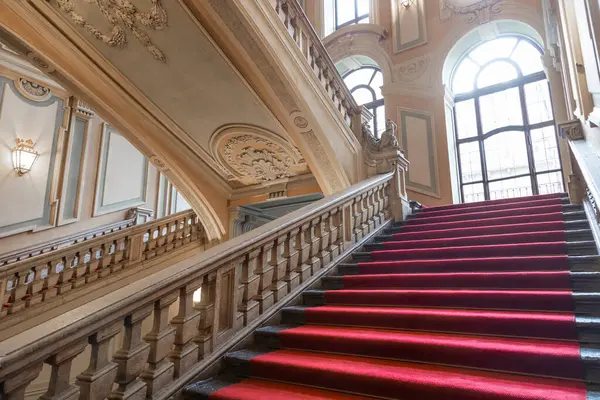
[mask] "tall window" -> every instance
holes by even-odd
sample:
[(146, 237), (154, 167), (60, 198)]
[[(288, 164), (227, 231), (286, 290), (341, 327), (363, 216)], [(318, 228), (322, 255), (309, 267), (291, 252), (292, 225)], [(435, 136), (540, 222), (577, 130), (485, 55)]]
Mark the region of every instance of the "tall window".
[(370, 0), (335, 0), (335, 30), (339, 29), (346, 26), (359, 23), (369, 23)]
[(466, 202), (560, 192), (564, 191), (564, 187), (549, 88), (541, 60), (542, 53), (538, 46), (529, 40), (521, 37), (501, 37), (482, 44), (470, 51), (456, 67), (451, 86), (455, 95), (455, 128), (458, 151), (462, 200)]
[(369, 66), (360, 68), (352, 71), (344, 75), (344, 81), (351, 92), (358, 105), (362, 105), (373, 113), (373, 120), (371, 124), (371, 131), (377, 139), (385, 129), (385, 119), (384, 100), (380, 90), (383, 83), (383, 75), (379, 68)]

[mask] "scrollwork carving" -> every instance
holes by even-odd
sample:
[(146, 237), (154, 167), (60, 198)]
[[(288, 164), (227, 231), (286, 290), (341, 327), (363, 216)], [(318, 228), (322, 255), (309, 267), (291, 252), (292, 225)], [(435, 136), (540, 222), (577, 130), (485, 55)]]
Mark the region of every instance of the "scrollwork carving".
[(441, 0), (441, 5), (442, 15), (444, 11), (451, 16), (452, 14), (465, 15), (467, 23), (479, 22), (477, 23), (482, 24), (489, 22), (492, 14), (497, 14), (502, 11), (502, 7), (500, 3), (503, 0), (482, 0), (474, 2), (472, 1), (465, 5), (465, 1), (451, 0)]
[(160, 0), (150, 0), (151, 4), (150, 12), (141, 12), (130, 0), (87, 0), (87, 3), (95, 4), (104, 18), (112, 27), (111, 33), (107, 34), (103, 33), (95, 26), (89, 22), (84, 13), (77, 12), (77, 6), (73, 0), (55, 0), (57, 7), (68, 15), (74, 24), (82, 27), (90, 34), (110, 47), (123, 48), (127, 42), (127, 34), (126, 29), (130, 30), (136, 39), (159, 61), (166, 62), (166, 58), (161, 50), (153, 44), (148, 34), (140, 28), (139, 24), (154, 31), (164, 29), (167, 25), (167, 12), (162, 6)]
[(399, 80), (405, 82), (411, 82), (416, 80), (422, 76), (426, 72), (429, 62), (428, 58), (425, 57), (416, 59), (410, 61), (397, 67), (397, 75)]

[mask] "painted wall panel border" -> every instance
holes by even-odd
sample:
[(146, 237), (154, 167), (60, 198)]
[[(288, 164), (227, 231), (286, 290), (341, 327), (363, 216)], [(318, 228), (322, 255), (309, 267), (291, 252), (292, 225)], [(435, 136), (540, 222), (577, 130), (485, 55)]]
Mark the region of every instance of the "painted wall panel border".
[[(406, 9), (400, 4), (400, 0), (392, 0), (392, 29), (393, 51), (395, 54), (427, 43), (427, 34), (425, 8), (425, 0), (418, 0), (412, 5)], [(416, 10), (416, 22), (418, 26), (418, 37), (415, 39), (405, 43), (403, 43), (401, 32), (401, 14), (403, 13), (414, 12), (411, 10)]]
[(133, 198), (113, 203), (107, 204), (103, 204), (105, 186), (106, 172), (107, 172), (110, 141), (112, 134), (119, 134), (115, 129), (104, 122), (102, 133), (100, 153), (98, 163), (98, 169), (96, 183), (93, 212), (93, 216), (97, 216), (113, 212), (120, 211), (146, 204), (147, 195), (148, 175), (149, 162), (147, 157), (143, 155), (143, 160), (144, 164), (141, 189), (139, 195)]
[(411, 161), (411, 154), (409, 146), (406, 118), (409, 117), (424, 120), (426, 124), (426, 130), (428, 155), (422, 155), (427, 157), (430, 174), (430, 179), (431, 185), (425, 185), (411, 181), (411, 169), (416, 167), (414, 163), (410, 165), (407, 175), (407, 189), (438, 198), (440, 190), (439, 185), (438, 168), (435, 139), (434, 121), (431, 113), (423, 111), (405, 108), (397, 107), (397, 117), (399, 122), (400, 136), (400, 140), (406, 157)]
[(37, 107), (45, 107), (57, 103), (57, 111), (53, 136), (50, 154), (50, 159), (48, 167), (48, 175), (44, 192), (44, 207), (42, 217), (34, 219), (3, 226), (0, 227), (0, 237), (3, 237), (36, 229), (40, 229), (53, 226), (53, 221), (52, 210), (55, 199), (52, 199), (52, 191), (57, 176), (55, 175), (58, 143), (62, 133), (61, 128), (63, 122), (64, 114), (63, 99), (53, 95), (45, 101), (35, 101), (25, 97), (21, 93), (15, 86), (14, 81), (4, 76), (0, 76), (0, 114), (1, 116), (4, 97), (4, 90), (8, 86), (18, 98), (28, 104)]

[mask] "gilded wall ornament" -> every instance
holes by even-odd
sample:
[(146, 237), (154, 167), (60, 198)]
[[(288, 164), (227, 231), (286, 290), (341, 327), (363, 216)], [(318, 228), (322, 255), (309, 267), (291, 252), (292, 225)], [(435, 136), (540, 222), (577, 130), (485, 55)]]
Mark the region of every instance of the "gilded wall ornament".
[(77, 7), (73, 0), (55, 0), (59, 9), (68, 14), (72, 21), (77, 25), (82, 27), (94, 37), (111, 47), (123, 48), (127, 42), (127, 34), (126, 29), (130, 31), (139, 42), (159, 61), (166, 62), (166, 58), (161, 50), (154, 45), (146, 32), (140, 28), (139, 24), (154, 31), (164, 29), (167, 25), (167, 12), (162, 6), (160, 0), (149, 0), (151, 4), (150, 12), (141, 12), (130, 0), (87, 0), (87, 2), (96, 5), (104, 19), (113, 26), (110, 34), (103, 33), (95, 26), (89, 23), (85, 16), (76, 11)]

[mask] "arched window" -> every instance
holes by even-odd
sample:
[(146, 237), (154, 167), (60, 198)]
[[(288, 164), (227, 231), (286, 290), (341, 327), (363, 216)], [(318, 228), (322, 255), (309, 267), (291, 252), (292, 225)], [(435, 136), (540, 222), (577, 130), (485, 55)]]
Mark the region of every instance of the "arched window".
[(383, 83), (383, 75), (379, 68), (369, 66), (359, 68), (351, 71), (344, 75), (344, 81), (351, 92), (358, 105), (362, 105), (373, 113), (373, 120), (371, 124), (371, 131), (377, 139), (385, 129), (385, 119), (384, 100), (380, 90)]
[(454, 72), (451, 83), (452, 90), (455, 95), (455, 127), (462, 202), (471, 202), (489, 199), (507, 198), (564, 191), (564, 186), (548, 81), (543, 69), (540, 48), (530, 40), (522, 37), (511, 36), (498, 38), (484, 43), (469, 51), (458, 64)]
[(369, 23), (370, 0), (334, 0), (335, 7), (334, 11), (335, 19), (335, 30), (339, 29), (346, 26), (361, 23)]

